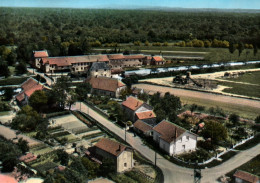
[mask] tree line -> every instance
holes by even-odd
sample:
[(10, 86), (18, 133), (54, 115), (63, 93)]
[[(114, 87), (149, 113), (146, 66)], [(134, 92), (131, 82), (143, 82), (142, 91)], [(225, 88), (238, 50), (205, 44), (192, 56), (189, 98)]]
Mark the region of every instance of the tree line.
[[(162, 43), (183, 40), (188, 43), (191, 40), (212, 40), (230, 41), (238, 43), (241, 42), (254, 45), (260, 43), (259, 20), (259, 14), (255, 13), (239, 13), (217, 12), (175, 12), (142, 10), (101, 10), (79, 9), (58, 9), (54, 8), (50, 9), (40, 8), (1, 8), (0, 19), (0, 23), (1, 27), (0, 32), (0, 45), (14, 46), (12, 48), (16, 50), (17, 58), (26, 61), (30, 59), (32, 50), (36, 50), (47, 49), (51, 56), (68, 55), (84, 54), (90, 51), (91, 46), (110, 45), (108, 44), (127, 43), (137, 41), (161, 42)], [(16, 56), (12, 54), (9, 59), (11, 60)]]

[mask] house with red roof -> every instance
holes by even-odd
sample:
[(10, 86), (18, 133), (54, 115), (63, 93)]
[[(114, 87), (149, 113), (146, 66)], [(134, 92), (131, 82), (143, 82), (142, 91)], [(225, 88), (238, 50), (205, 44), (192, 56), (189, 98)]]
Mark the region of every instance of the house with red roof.
[(153, 126), (150, 125), (141, 120), (137, 120), (133, 125), (134, 130), (138, 133), (142, 135), (149, 136), (153, 135), (152, 134)]
[(163, 120), (155, 126), (153, 128), (153, 140), (157, 143), (158, 143), (160, 148), (165, 151), (170, 155), (179, 154), (185, 152), (193, 151), (196, 149), (197, 141), (197, 135), (173, 123), (165, 120)]
[(35, 68), (39, 69), (41, 68), (41, 64), (40, 62), (42, 58), (46, 58), (49, 57), (47, 50), (42, 50), (40, 51), (33, 51), (32, 58), (32, 63)]
[(154, 114), (153, 110), (152, 106), (151, 106), (139, 99), (135, 97), (131, 96), (130, 96), (122, 103), (122, 107), (125, 114), (128, 120), (134, 122), (139, 119), (144, 121), (153, 126), (155, 125), (156, 117), (155, 112)]
[(165, 61), (163, 57), (161, 56), (153, 56), (151, 60), (151, 65), (161, 65), (165, 64)]
[(133, 155), (133, 151), (131, 148), (117, 142), (116, 141), (105, 138), (103, 138), (94, 145), (94, 153), (99, 156), (103, 158), (101, 159), (111, 159), (115, 164), (117, 173), (118, 172), (122, 172), (130, 169), (133, 168), (134, 164)]
[(50, 89), (48, 88), (33, 78), (29, 78), (29, 79), (25, 81), (25, 82), (21, 84), (22, 91), (18, 94), (16, 96), (16, 100), (17, 100), (19, 104), (23, 105), (28, 104), (29, 97), (36, 91), (39, 90)]
[(91, 92), (91, 93), (101, 95), (109, 96), (114, 98), (118, 98), (120, 96), (120, 92), (126, 88), (126, 86), (123, 82), (119, 80), (114, 78), (104, 77), (91, 77), (86, 79), (86, 82), (90, 83), (92, 87)]
[(234, 174), (233, 176), (235, 177), (235, 182), (238, 183), (260, 183), (260, 177), (256, 175), (249, 173), (245, 171), (239, 170), (237, 170)]

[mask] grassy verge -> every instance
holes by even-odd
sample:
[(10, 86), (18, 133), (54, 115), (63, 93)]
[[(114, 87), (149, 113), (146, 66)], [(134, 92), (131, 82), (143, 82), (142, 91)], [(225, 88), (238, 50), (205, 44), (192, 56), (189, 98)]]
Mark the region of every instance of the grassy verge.
[(2, 111), (1, 113), (0, 111), (0, 116), (8, 115), (10, 111)]

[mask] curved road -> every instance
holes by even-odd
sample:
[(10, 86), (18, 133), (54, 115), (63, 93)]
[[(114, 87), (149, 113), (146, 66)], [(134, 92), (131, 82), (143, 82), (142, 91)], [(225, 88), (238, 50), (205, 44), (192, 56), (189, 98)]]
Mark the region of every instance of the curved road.
[[(246, 151), (241, 152), (239, 154), (223, 164), (213, 168), (203, 170), (202, 173), (203, 177), (201, 183), (209, 183), (216, 182), (216, 179), (221, 176), (253, 158), (260, 152), (260, 143), (258, 145)], [(165, 159), (161, 156), (157, 154), (157, 166), (163, 171), (164, 177), (164, 183), (193, 183), (193, 169), (185, 168), (174, 164)], [(81, 102), (81, 111), (89, 115), (95, 119), (100, 123), (105, 126), (113, 132), (123, 139), (125, 138), (125, 131), (114, 124), (90, 108), (85, 104)], [(154, 162), (155, 156), (155, 152), (151, 149), (144, 145), (139, 137), (134, 137), (132, 133), (127, 133), (127, 141), (132, 147), (138, 151), (144, 156), (151, 161)], [(71, 108), (75, 109), (80, 110), (80, 103), (78, 102)]]

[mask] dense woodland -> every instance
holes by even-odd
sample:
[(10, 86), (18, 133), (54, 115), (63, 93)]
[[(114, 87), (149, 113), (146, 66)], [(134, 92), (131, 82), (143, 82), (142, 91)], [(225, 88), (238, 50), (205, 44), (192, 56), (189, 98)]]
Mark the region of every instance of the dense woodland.
[(126, 43), (138, 41), (161, 42), (189, 41), (195, 39), (212, 41), (215, 39), (237, 43), (241, 42), (254, 45), (260, 43), (260, 15), (256, 13), (206, 12), (173, 12), (145, 10), (101, 10), (79, 9), (55, 9), (33, 8), (0, 8), (0, 45), (12, 45), (17, 46), (17, 58), (28, 61), (32, 50), (48, 49), (51, 56), (85, 54), (89, 52), (91, 46), (100, 46), (100, 44), (117, 43)]

